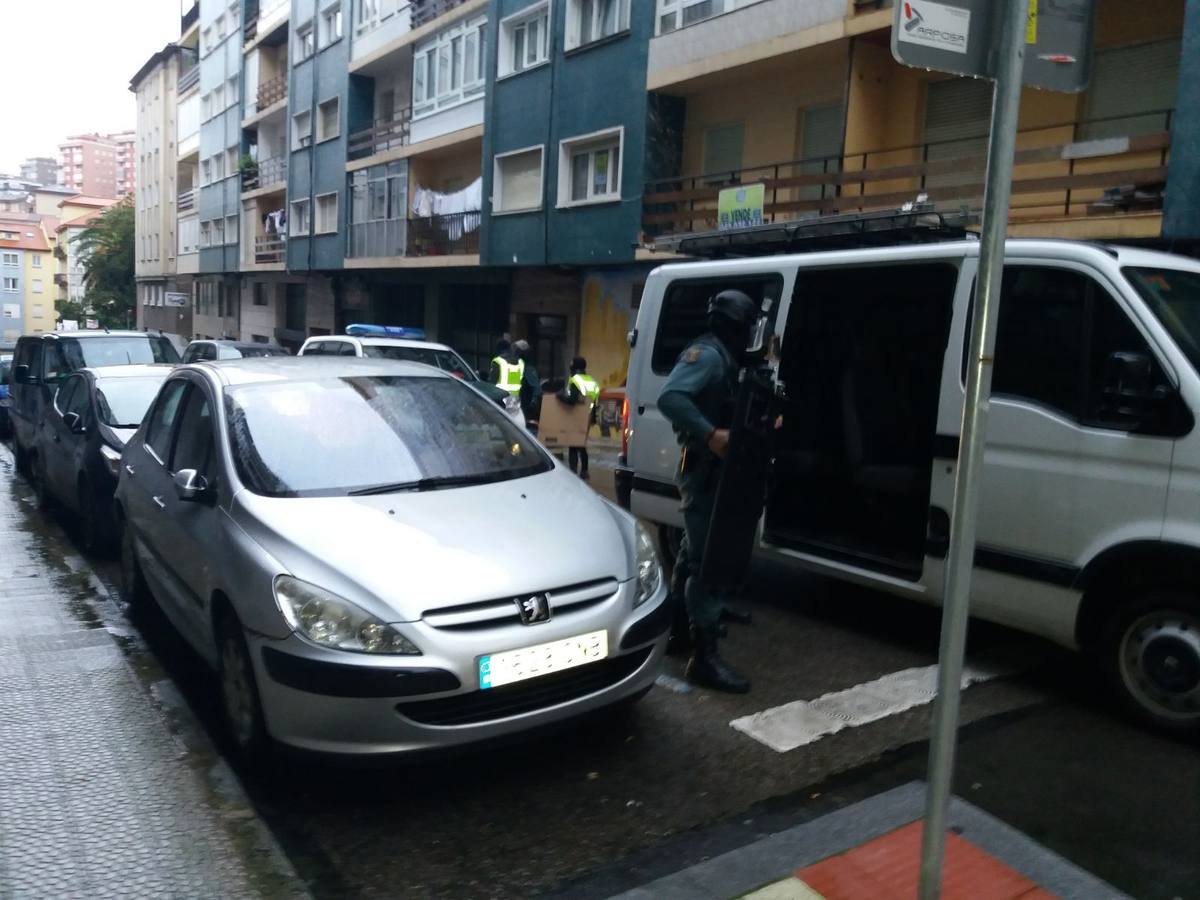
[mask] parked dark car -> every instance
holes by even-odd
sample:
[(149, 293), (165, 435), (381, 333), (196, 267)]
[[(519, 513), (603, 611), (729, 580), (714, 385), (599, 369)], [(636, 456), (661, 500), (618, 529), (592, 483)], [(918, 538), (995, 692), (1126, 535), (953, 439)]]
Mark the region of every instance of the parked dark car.
[(251, 358), (289, 355), (288, 351), (279, 345), (254, 342), (243, 342), (228, 340), (214, 340), (202, 339), (189, 342), (181, 361), (185, 363), (245, 358)]
[(53, 499), (78, 515), (84, 547), (90, 553), (117, 545), (112, 499), (117, 485), (122, 449), (136, 430), (165, 378), (173, 371), (173, 365), (130, 365), (81, 370), (64, 378), (28, 449), (30, 478), (38, 505), (45, 508)]
[(16, 343), (11, 381), (9, 410), (13, 433), (13, 447), (18, 469), (28, 475), (29, 450), (33, 446), (35, 435), (52, 407), (55, 393), (64, 378), (86, 367), (94, 368), (138, 364), (179, 363), (179, 355), (168, 336), (131, 331), (73, 331), (22, 336)]
[(0, 438), (7, 438), (11, 432), (11, 423), (9, 414), (10, 396), (9, 382), (11, 377), (12, 356), (0, 354)]

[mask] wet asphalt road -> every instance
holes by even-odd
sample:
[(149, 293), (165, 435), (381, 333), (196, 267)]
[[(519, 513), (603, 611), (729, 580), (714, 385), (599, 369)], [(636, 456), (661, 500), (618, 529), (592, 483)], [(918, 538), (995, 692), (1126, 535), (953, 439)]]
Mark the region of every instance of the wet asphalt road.
[[(884, 596), (769, 569), (760, 572), (749, 595), (755, 624), (733, 628), (727, 655), (753, 678), (756, 689), (745, 698), (682, 690), (674, 680), (657, 687), (632, 711), (582, 722), (562, 732), (446, 760), (356, 769), (311, 759), (283, 757), (264, 770), (248, 770), (231, 760), (253, 804), (316, 897), (603, 897), (923, 775), (929, 710), (925, 706), (838, 734), (781, 754), (728, 727), (733, 718), (797, 699), (808, 699), (936, 660), (939, 620), (934, 612)], [(1130, 894), (1148, 898), (1200, 898), (1200, 746), (1147, 732), (1118, 713), (1083, 660), (1038, 641), (997, 627), (975, 625), (968, 657), (1013, 660), (1017, 674), (967, 690), (956, 792)], [(190, 722), (200, 722), (191, 753), (228, 752), (214, 704), (214, 680), (159, 616), (152, 612), (136, 624), (141, 665), (166, 673), (155, 694), (186, 735)], [(48, 545), (75, 557), (65, 516), (35, 526), (58, 534)], [(102, 589), (117, 583), (112, 560), (90, 560)], [(609, 472), (597, 466), (595, 484), (603, 493), (611, 489)], [(667, 676), (680, 677), (681, 661), (669, 660)]]

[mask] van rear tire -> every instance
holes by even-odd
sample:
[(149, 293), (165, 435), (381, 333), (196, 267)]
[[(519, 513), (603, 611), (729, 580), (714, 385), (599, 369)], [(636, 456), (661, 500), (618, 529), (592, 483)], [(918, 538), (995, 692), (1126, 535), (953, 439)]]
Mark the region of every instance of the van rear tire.
[(1107, 620), (1102, 649), (1104, 662), (1111, 680), (1127, 706), (1139, 717), (1162, 730), (1185, 735), (1200, 734), (1200, 595), (1188, 588), (1146, 588), (1128, 602), (1117, 607)]

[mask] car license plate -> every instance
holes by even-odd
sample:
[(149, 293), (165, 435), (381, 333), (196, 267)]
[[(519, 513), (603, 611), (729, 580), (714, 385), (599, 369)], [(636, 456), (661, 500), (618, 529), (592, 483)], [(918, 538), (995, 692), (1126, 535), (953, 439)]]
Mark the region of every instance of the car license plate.
[(480, 657), (478, 662), (480, 690), (497, 687), (565, 670), (603, 659), (608, 656), (607, 631), (601, 630), (579, 636)]

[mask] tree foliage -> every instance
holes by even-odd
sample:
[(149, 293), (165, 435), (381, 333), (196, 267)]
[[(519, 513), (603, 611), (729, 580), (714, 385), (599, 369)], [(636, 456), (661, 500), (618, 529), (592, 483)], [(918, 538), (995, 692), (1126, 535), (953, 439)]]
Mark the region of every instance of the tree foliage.
[(76, 251), (80, 254), (84, 273), (85, 301), (81, 304), (59, 303), (60, 317), (66, 319), (74, 317), (78, 319), (96, 318), (101, 328), (131, 328), (135, 320), (136, 287), (135, 274), (135, 215), (132, 199), (128, 197), (103, 211), (77, 238)]

